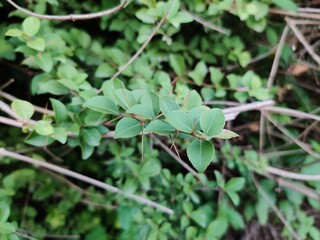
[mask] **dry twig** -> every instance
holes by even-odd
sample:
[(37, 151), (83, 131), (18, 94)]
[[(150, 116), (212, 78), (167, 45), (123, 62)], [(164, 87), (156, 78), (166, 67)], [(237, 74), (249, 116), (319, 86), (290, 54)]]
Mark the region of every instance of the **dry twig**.
[(41, 167), (45, 168), (64, 175), (74, 178), (105, 190), (111, 192), (120, 194), (127, 198), (131, 199), (135, 201), (155, 208), (165, 213), (170, 214), (174, 214), (173, 210), (168, 208), (148, 199), (141, 197), (131, 193), (127, 193), (116, 187), (107, 184), (97, 180), (75, 172), (46, 162), (41, 161), (22, 155), (16, 153), (11, 151), (9, 151), (4, 148), (0, 148), (0, 156), (6, 156)]
[(129, 0), (125, 0), (121, 3), (115, 7), (113, 8), (98, 12), (94, 13), (83, 14), (79, 14), (59, 15), (49, 15), (36, 13), (29, 10), (21, 7), (13, 1), (12, 0), (8, 0), (6, 1), (18, 10), (30, 16), (36, 17), (42, 19), (52, 20), (67, 21), (87, 20), (95, 18), (99, 18), (105, 16), (113, 14), (124, 8), (128, 1)]

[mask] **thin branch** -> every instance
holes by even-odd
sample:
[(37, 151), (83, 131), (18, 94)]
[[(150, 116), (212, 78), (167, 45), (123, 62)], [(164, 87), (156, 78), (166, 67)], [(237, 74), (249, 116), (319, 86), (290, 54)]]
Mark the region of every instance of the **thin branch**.
[(298, 240), (300, 239), (298, 235), (294, 230), (291, 225), (285, 218), (281, 211), (278, 208), (273, 202), (261, 186), (255, 178), (253, 174), (252, 175), (252, 179), (255, 186), (267, 203), (273, 210), (279, 218), (281, 221), (287, 228), (294, 239)]
[(274, 60), (272, 66), (269, 76), (267, 84), (267, 88), (270, 89), (273, 85), (274, 79), (278, 70), (279, 63), (283, 48), (284, 45), (288, 34), (289, 33), (289, 29), (288, 26), (286, 26), (283, 31), (278, 45)]
[(270, 167), (267, 167), (266, 171), (271, 174), (279, 176), (285, 178), (293, 179), (297, 180), (306, 181), (319, 181), (320, 179), (320, 175), (310, 175), (295, 173), (287, 171), (272, 167), (268, 166)]
[(266, 120), (262, 113), (260, 115), (259, 132), (259, 153), (261, 154), (263, 153), (263, 149), (265, 144), (265, 136), (266, 124)]
[(158, 144), (163, 149), (172, 157), (183, 167), (189, 172), (193, 175), (199, 179), (199, 174), (186, 163), (184, 161), (171, 151), (169, 147), (165, 144), (158, 138), (153, 135), (151, 135), (152, 138), (156, 140), (156, 144)]
[[(259, 110), (265, 107), (274, 105), (276, 103), (272, 100), (267, 100), (263, 101), (259, 101), (247, 104), (242, 104), (238, 106), (234, 107), (230, 107), (230, 108), (223, 109), (224, 114), (235, 114), (237, 115), (242, 112), (245, 112), (253, 110)], [(226, 118), (227, 120), (227, 115)]]
[(15, 112), (11, 109), (11, 107), (4, 102), (0, 100), (0, 110), (4, 112), (10, 116), (11, 117), (18, 120), (19, 118)]
[(8, 0), (6, 1), (18, 10), (28, 15), (36, 17), (42, 19), (54, 20), (65, 21), (90, 20), (89, 19), (97, 18), (101, 18), (101, 17), (113, 14), (124, 8), (128, 1), (129, 0), (125, 0), (121, 3), (115, 7), (113, 8), (98, 12), (94, 13), (83, 14), (79, 14), (59, 15), (49, 15), (36, 13), (22, 7), (21, 7), (13, 1), (12, 0)]
[(205, 27), (218, 32), (229, 36), (231, 31), (222, 27), (215, 25), (208, 21), (201, 18), (190, 12), (186, 10), (183, 10), (187, 13), (197, 22), (201, 24)]
[(320, 15), (318, 14), (313, 14), (301, 12), (293, 12), (285, 10), (277, 9), (269, 9), (269, 13), (274, 14), (276, 14), (284, 16), (299, 17), (303, 18), (307, 18), (311, 19), (320, 20)]
[(23, 123), (19, 122), (19, 121), (4, 117), (0, 116), (0, 123), (6, 124), (7, 125), (16, 127), (21, 128), (24, 126)]
[[(54, 112), (51, 110), (44, 108), (34, 105), (33, 104), (35, 111), (36, 111), (40, 113), (54, 115)], [(16, 98), (17, 100), (17, 98), (7, 93), (0, 90), (0, 97), (2, 97), (10, 101), (14, 101)]]
[(3, 84), (1, 85), (0, 86), (0, 91), (7, 87), (14, 82), (14, 79), (11, 79), (9, 80)]
[(170, 214), (174, 214), (173, 210), (168, 208), (148, 199), (141, 197), (131, 193), (127, 193), (116, 187), (107, 184), (102, 182), (86, 176), (67, 169), (45, 162), (41, 161), (22, 155), (9, 151), (4, 148), (0, 148), (0, 155), (9, 157), (38, 166), (45, 168), (64, 175), (74, 178), (105, 190), (111, 192), (120, 194), (139, 203), (147, 205), (155, 208), (165, 213)]
[(316, 8), (298, 8), (299, 13), (300, 12), (313, 13), (320, 13), (320, 9)]
[(204, 101), (203, 104), (206, 105), (221, 105), (234, 106), (238, 106), (242, 104), (238, 102), (229, 101), (217, 100), (215, 101)]
[[(138, 57), (147, 46), (152, 39), (160, 28), (164, 22), (166, 18), (170, 12), (175, 1), (176, 0), (172, 0), (169, 6), (164, 15), (160, 21), (151, 33), (147, 40), (146, 40), (140, 48), (129, 60), (125, 65), (121, 66), (117, 72), (112, 76), (111, 80), (113, 80), (119, 76), (126, 68)], [(101, 92), (102, 90), (98, 91)]]
[(318, 121), (320, 121), (320, 116), (314, 114), (302, 112), (302, 111), (295, 110), (287, 108), (272, 106), (268, 106), (262, 109), (265, 110), (276, 113), (288, 115), (295, 117), (306, 119), (312, 119)]
[(316, 158), (320, 158), (320, 154), (317, 153), (312, 150), (309, 145), (306, 144), (299, 140), (294, 136), (283, 126), (273, 118), (268, 113), (264, 112), (261, 113), (276, 127), (283, 133), (292, 141), (300, 147), (306, 152), (315, 157)]
[(320, 64), (320, 59), (319, 55), (316, 54), (313, 49), (307, 41), (303, 35), (300, 31), (296, 26), (294, 20), (291, 19), (286, 17), (285, 19), (287, 23), (291, 29), (294, 33), (297, 38), (305, 48), (310, 55), (319, 66)]

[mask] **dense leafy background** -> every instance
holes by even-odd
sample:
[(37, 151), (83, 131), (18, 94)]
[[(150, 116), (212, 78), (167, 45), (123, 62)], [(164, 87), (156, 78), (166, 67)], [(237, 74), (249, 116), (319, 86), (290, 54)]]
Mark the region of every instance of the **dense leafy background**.
[[(303, 2), (266, 0), (262, 1), (240, 0), (207, 1), (201, 0), (175, 1), (163, 25), (139, 57), (114, 81), (109, 80), (136, 52), (147, 39), (170, 5), (165, 1), (132, 1), (118, 13), (100, 19), (72, 22), (48, 21), (29, 18), (6, 3), (1, 5), (0, 44), (0, 56), (1, 86), (12, 78), (16, 81), (2, 90), (20, 99), (12, 102), (12, 109), (24, 120), (37, 120), (35, 126), (27, 126), (23, 130), (0, 125), (0, 146), (36, 159), (53, 163), (116, 186), (125, 191), (147, 197), (174, 210), (174, 214), (168, 215), (118, 195), (100, 191), (91, 186), (62, 176), (51, 171), (21, 163), (7, 157), (1, 157), (0, 220), (0, 239), (53, 239), (63, 236), (70, 239), (98, 240), (111, 239), (291, 239), (291, 232), (279, 219), (270, 206), (274, 204), (280, 209), (285, 219), (301, 239), (320, 239), (319, 222), (320, 202), (287, 187), (278, 186), (277, 179), (263, 174), (268, 165), (306, 174), (318, 174), (320, 166), (315, 157), (305, 153), (269, 122), (267, 126), (266, 154), (259, 153), (259, 112), (242, 113), (233, 121), (228, 122), (225, 127), (241, 135), (230, 140), (210, 139), (221, 132), (225, 122), (220, 110), (235, 102), (246, 103), (274, 99), (278, 105), (307, 112), (317, 109), (319, 102), (318, 70), (312, 70), (312, 60), (291, 33), (288, 38), (281, 55), (276, 83), (269, 91), (266, 86), (276, 48), (285, 25), (283, 16), (269, 14), (269, 8), (297, 11), (298, 6), (309, 6)], [(115, 6), (118, 1), (86, 1), (81, 4), (77, 1), (35, 0), (18, 3), (39, 13), (60, 14), (95, 12)], [(285, 125), (294, 137), (304, 134), (303, 141), (311, 146), (315, 152), (320, 152), (318, 125), (305, 132), (311, 121), (304, 120), (296, 121), (285, 115), (272, 115), (276, 121)], [(181, 158), (201, 172), (198, 179), (185, 170), (163, 149), (162, 141), (174, 152), (176, 146)], [(56, 111), (53, 115), (35, 113), (30, 103)], [(223, 28), (219, 33), (197, 22), (196, 17)], [(146, 132), (156, 132), (158, 137), (137, 136), (144, 126)], [(310, 35), (311, 27), (304, 29), (312, 45), (319, 37)], [(319, 182), (300, 183), (319, 191)], [(116, 138), (103, 136), (114, 129)], [(297, 75), (297, 67), (307, 69)], [(213, 109), (209, 110), (201, 105), (206, 105)], [(153, 120), (161, 112), (160, 119)], [(177, 137), (176, 130), (182, 131)], [(214, 120), (214, 126), (208, 124)]]

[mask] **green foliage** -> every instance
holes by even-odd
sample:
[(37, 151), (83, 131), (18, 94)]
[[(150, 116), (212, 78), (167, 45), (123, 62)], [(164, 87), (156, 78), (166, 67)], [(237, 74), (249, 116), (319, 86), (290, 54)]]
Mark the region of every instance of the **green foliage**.
[[(79, 235), (79, 239), (206, 239), (245, 238), (253, 222), (259, 232), (265, 232), (263, 227), (276, 228), (280, 238), (291, 238), (290, 233), (273, 214), (268, 201), (258, 193), (252, 181), (252, 173), (264, 173), (270, 164), (296, 169), (303, 174), (318, 174), (320, 166), (312, 162), (316, 159), (300, 154), (281, 158), (259, 153), (257, 135), (254, 131), (247, 133), (242, 128), (247, 125), (254, 127), (259, 115), (254, 113), (242, 113), (241, 118), (227, 124), (222, 108), (216, 101), (246, 103), (273, 98), (282, 104), (280, 96), (289, 82), (294, 89), (294, 106), (309, 111), (313, 111), (313, 99), (291, 79), (281, 76), (281, 86), (268, 90), (266, 85), (273, 56), (255, 62), (277, 44), (284, 26), (275, 18), (269, 18), (269, 9), (276, 7), (296, 12), (299, 6), (293, 1), (252, 0), (190, 1), (174, 1), (166, 19), (146, 48), (117, 78), (113, 77), (141, 47), (170, 6), (171, 1), (129, 1), (126, 7), (115, 14), (91, 22), (57, 22), (22, 16), (18, 11), (11, 12), (12, 17), (0, 24), (0, 63), (7, 63), (4, 79), (8, 76), (17, 80), (7, 89), (20, 99), (13, 100), (11, 106), (23, 126), (23, 134), (12, 128), (1, 128), (1, 146), (43, 161), (50, 161), (117, 187), (127, 194), (137, 194), (173, 209), (175, 214), (168, 216), (149, 206), (141, 205), (120, 195), (109, 194), (37, 167), (30, 169), (7, 157), (0, 157), (0, 239), (17, 239), (25, 233), (36, 239), (46, 239), (46, 235)], [(302, 239), (320, 239), (316, 217), (307, 215), (305, 209), (320, 209), (319, 202), (290, 188), (279, 186), (263, 177), (256, 180)], [(105, 1), (80, 4), (76, 1), (25, 1), (24, 7), (38, 12), (58, 15), (99, 11), (116, 6), (117, 1)], [(289, 45), (284, 45), (279, 67), (288, 71), (294, 52)], [(172, 154), (191, 165), (199, 174), (195, 177), (172, 159)], [(272, 142), (267, 150), (281, 149), (282, 136)], [(317, 152), (320, 148), (316, 136), (306, 140)], [(39, 114), (31, 103), (53, 110)], [(305, 183), (317, 191), (320, 187), (319, 182)], [(209, 28), (211, 24), (223, 28), (222, 34)], [(169, 146), (170, 154), (162, 149), (159, 140)], [(2, 10), (8, 14), (12, 9), (4, 5)], [(206, 26), (200, 24), (201, 20), (210, 24)], [(237, 127), (237, 131), (233, 132), (231, 127)], [(291, 144), (288, 150), (295, 150)], [(290, 129), (296, 136), (300, 134)]]

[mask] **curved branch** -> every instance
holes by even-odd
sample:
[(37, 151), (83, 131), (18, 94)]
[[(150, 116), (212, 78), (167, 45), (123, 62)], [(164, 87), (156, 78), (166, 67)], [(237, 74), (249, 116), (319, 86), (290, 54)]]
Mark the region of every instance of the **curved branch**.
[(86, 176), (70, 170), (61, 167), (45, 162), (40, 161), (14, 152), (9, 151), (4, 148), (0, 148), (0, 156), (5, 156), (9, 157), (38, 166), (45, 168), (64, 175), (71, 177), (90, 184), (97, 187), (105, 190), (111, 192), (120, 194), (127, 198), (131, 199), (135, 201), (155, 208), (165, 213), (170, 214), (174, 214), (173, 210), (168, 208), (148, 199), (141, 197), (131, 193), (127, 193), (116, 187), (109, 185), (105, 183)]
[(22, 7), (17, 4), (11, 0), (7, 0), (8, 3), (18, 10), (28, 15), (36, 17), (42, 19), (54, 20), (67, 21), (86, 20), (95, 18), (99, 18), (105, 16), (110, 15), (117, 12), (123, 8), (124, 8), (128, 1), (129, 0), (125, 0), (120, 4), (113, 8), (98, 12), (94, 13), (83, 14), (79, 14), (59, 15), (49, 15), (36, 13)]

